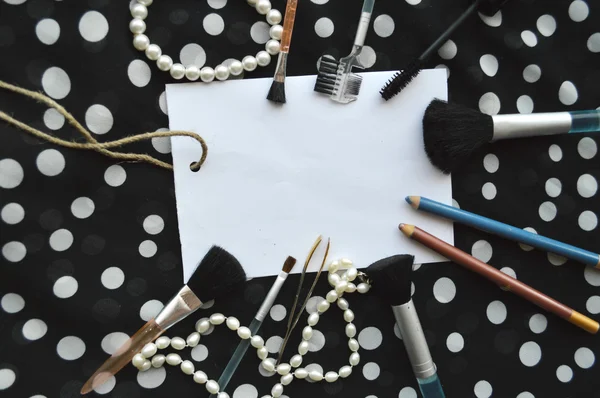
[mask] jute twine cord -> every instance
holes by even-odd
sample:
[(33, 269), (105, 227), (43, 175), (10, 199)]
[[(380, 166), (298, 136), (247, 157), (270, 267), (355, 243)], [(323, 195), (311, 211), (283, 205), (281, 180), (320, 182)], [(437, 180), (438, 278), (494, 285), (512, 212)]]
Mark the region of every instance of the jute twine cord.
[(206, 143), (200, 135), (187, 131), (179, 131), (149, 132), (130, 136), (117, 140), (102, 143), (97, 141), (90, 132), (69, 113), (63, 106), (44, 94), (19, 87), (0, 80), (0, 88), (14, 92), (35, 100), (57, 110), (85, 139), (86, 143), (65, 140), (43, 132), (27, 124), (16, 119), (0, 110), (0, 118), (12, 125), (19, 128), (28, 133), (59, 146), (76, 149), (92, 150), (112, 158), (132, 162), (146, 162), (172, 171), (174, 166), (146, 154), (115, 152), (108, 149), (123, 146), (132, 143), (158, 137), (187, 136), (193, 138), (200, 143), (202, 150), (201, 158), (197, 162), (191, 163), (190, 168), (194, 171), (198, 171), (205, 161), (207, 156), (208, 148)]

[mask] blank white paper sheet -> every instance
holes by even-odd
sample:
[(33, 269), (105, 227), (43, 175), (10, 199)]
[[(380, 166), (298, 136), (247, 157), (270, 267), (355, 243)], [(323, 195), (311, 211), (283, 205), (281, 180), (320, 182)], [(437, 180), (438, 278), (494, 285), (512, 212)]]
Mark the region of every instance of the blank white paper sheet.
[[(452, 244), (454, 231), (450, 222), (415, 211), (403, 199), (408, 195), (425, 196), (446, 204), (452, 204), (450, 176), (441, 173), (430, 164), (423, 149), (422, 118), (426, 107), (433, 98), (447, 99), (446, 70), (425, 70), (398, 96), (385, 103), (378, 92), (392, 72), (365, 73), (359, 98), (351, 104), (341, 105), (313, 91), (316, 76), (287, 77), (286, 84), (287, 103), (279, 106), (265, 99), (272, 79), (250, 79), (210, 83), (168, 84), (166, 89), (170, 130), (193, 130), (205, 139), (209, 148), (206, 162), (199, 172), (192, 172), (188, 166), (201, 156), (201, 146), (189, 137), (171, 138), (179, 228), (185, 282), (190, 277), (198, 263), (212, 245), (220, 245), (239, 259), (249, 277), (277, 275), (289, 254), (299, 260), (293, 272), (300, 272), (309, 249), (319, 234), (332, 240), (329, 259), (351, 258), (359, 269), (387, 256), (404, 253), (414, 254), (416, 263), (443, 261), (441, 257), (403, 236), (397, 227), (401, 222), (414, 224)], [(309, 270), (316, 271), (322, 258), (315, 256)]]

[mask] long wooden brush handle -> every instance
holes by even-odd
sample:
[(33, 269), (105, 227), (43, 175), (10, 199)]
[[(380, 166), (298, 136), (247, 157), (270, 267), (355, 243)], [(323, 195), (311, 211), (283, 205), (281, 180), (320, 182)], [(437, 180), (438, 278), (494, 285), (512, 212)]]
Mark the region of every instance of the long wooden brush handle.
[(280, 52), (289, 52), (293, 29), (294, 25), (297, 6), (299, 0), (288, 0), (286, 6), (281, 43)]

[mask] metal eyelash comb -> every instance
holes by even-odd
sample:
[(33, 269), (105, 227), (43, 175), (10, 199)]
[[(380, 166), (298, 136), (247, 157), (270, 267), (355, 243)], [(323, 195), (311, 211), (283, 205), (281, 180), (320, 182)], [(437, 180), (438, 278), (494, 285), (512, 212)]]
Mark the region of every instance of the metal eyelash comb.
[(329, 95), (332, 100), (341, 103), (346, 104), (356, 100), (360, 91), (363, 77), (357, 74), (352, 72), (352, 68), (365, 69), (365, 67), (358, 58), (362, 50), (368, 29), (375, 2), (375, 0), (364, 0), (361, 14), (352, 50), (350, 54), (338, 61), (329, 57), (321, 57), (319, 64), (317, 79), (315, 84), (314, 91)]

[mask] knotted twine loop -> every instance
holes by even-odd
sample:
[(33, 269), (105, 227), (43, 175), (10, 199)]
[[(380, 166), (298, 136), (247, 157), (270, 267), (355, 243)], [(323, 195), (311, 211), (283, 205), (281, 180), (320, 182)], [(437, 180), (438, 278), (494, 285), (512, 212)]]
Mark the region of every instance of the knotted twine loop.
[(200, 135), (187, 131), (181, 131), (149, 132), (130, 136), (117, 140), (101, 143), (96, 140), (91, 133), (68, 112), (63, 106), (44, 94), (19, 87), (0, 80), (0, 88), (14, 92), (35, 100), (57, 110), (85, 139), (87, 143), (78, 142), (65, 140), (43, 132), (30, 126), (16, 119), (0, 110), (0, 119), (37, 137), (57, 145), (69, 148), (91, 150), (95, 151), (109, 157), (130, 162), (146, 162), (169, 170), (173, 170), (172, 164), (164, 162), (146, 154), (115, 152), (108, 149), (125, 145), (136, 142), (150, 139), (156, 137), (188, 136), (199, 142), (202, 148), (202, 154), (200, 160), (189, 165), (192, 171), (198, 171), (205, 161), (207, 156), (208, 148), (206, 143)]

